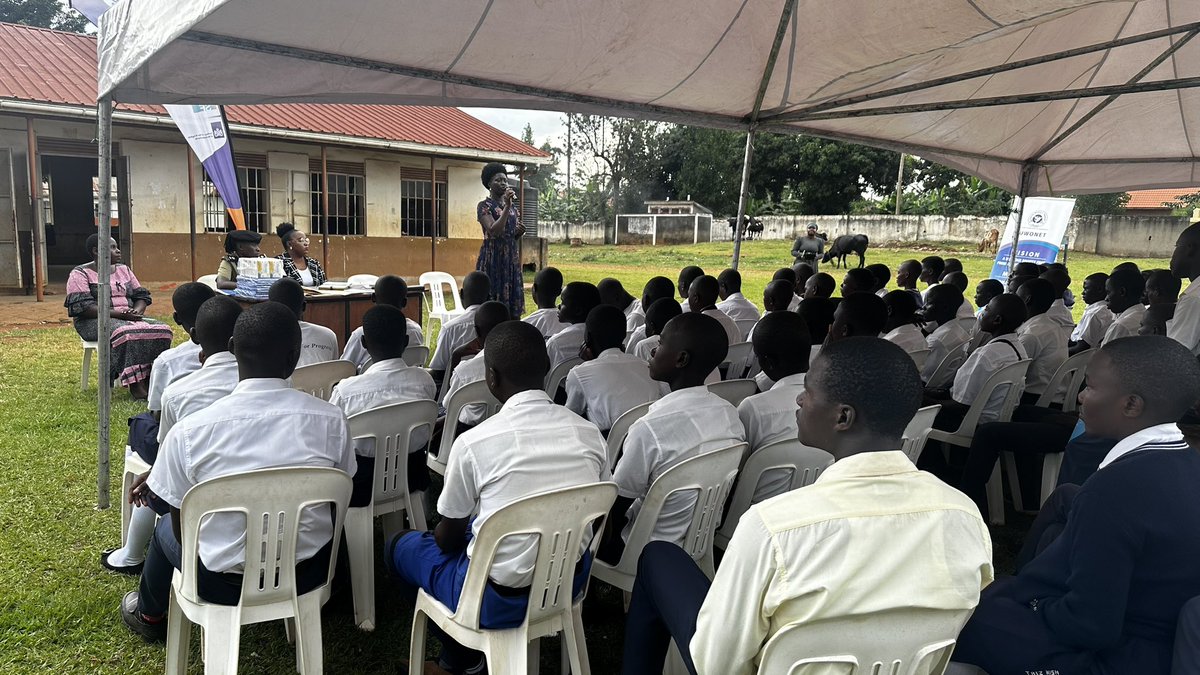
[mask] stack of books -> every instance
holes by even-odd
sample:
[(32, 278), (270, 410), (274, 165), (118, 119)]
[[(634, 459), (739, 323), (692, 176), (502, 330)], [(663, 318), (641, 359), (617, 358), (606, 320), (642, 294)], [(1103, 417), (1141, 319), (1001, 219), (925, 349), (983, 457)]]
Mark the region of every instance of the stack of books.
[(270, 287), (283, 276), (283, 270), (282, 261), (274, 258), (239, 258), (238, 263), (237, 288), (231, 293), (236, 297), (240, 297), (259, 300), (267, 299)]

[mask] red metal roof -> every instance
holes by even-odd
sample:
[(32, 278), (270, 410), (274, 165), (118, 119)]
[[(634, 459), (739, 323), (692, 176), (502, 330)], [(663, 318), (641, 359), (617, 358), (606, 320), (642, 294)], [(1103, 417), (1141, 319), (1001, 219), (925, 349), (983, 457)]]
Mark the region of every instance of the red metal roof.
[[(248, 106), (226, 106), (229, 122), (264, 127), (415, 143), (436, 146), (508, 153), (542, 158), (548, 155), (455, 108), (418, 106), (324, 104), (275, 104)], [(56, 31), (0, 22), (0, 97), (25, 101), (94, 107), (96, 103), (96, 40), (94, 36)], [(165, 115), (165, 110), (157, 106), (118, 104), (116, 109)]]
[(1130, 198), (1125, 207), (1127, 209), (1163, 209), (1172, 208), (1171, 203), (1176, 202), (1180, 196), (1200, 193), (1200, 187), (1180, 188), (1140, 190), (1129, 192)]

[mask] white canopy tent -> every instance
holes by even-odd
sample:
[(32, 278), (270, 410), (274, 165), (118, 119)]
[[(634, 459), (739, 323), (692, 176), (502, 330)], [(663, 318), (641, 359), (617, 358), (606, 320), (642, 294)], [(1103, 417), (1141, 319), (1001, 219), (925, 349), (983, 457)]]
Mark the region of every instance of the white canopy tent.
[[(434, 5), (410, 0), (350, 0), (297, 4), (288, 0), (122, 0), (102, 17), (99, 36), (100, 136), (106, 139), (109, 102), (198, 103), (348, 102), (525, 108), (618, 115), (748, 131), (738, 218), (744, 213), (754, 134), (763, 131), (812, 134), (919, 154), (1024, 195), (1093, 192), (1196, 185), (1200, 124), (1200, 6), (1193, 0), (933, 0), (918, 2), (755, 0), (709, 0), (694, 4), (653, 0), (445, 0)], [(101, 481), (107, 481), (107, 386), (101, 386)], [(107, 368), (107, 312), (101, 312), (100, 363)], [(107, 501), (107, 484), (101, 482), (101, 503)]]

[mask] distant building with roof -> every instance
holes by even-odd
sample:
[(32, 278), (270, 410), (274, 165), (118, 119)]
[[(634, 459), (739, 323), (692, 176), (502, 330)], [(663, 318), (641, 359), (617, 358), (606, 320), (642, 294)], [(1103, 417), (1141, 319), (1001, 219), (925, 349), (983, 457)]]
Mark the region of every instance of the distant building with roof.
[[(276, 255), (282, 251), (274, 226), (286, 221), (311, 234), (311, 256), (323, 261), (330, 279), (358, 273), (396, 273), (413, 279), (422, 272), (439, 269), (459, 276), (473, 270), (482, 234), (474, 210), (486, 194), (479, 177), (484, 162), (497, 161), (516, 168), (514, 175), (550, 161), (544, 153), (455, 108), (366, 105), (282, 104), (226, 107), (248, 227), (264, 234), (263, 254)], [(42, 257), (51, 279), (62, 279), (69, 268), (87, 259), (83, 240), (96, 229), (96, 39), (92, 36), (0, 23), (0, 288), (32, 288), (33, 232), (44, 232)], [(113, 142), (115, 201), (110, 215), (125, 258), (142, 281), (180, 281), (216, 272), (227, 224), (224, 206), (177, 128), (161, 106), (118, 104), (114, 115)], [(527, 189), (524, 204), (536, 208), (536, 193)], [(328, 195), (324, 195), (322, 173), (328, 175)]]
[(1180, 210), (1171, 205), (1177, 203), (1181, 197), (1200, 193), (1200, 187), (1184, 188), (1154, 189), (1129, 191), (1129, 200), (1123, 209), (1131, 215), (1169, 216)]

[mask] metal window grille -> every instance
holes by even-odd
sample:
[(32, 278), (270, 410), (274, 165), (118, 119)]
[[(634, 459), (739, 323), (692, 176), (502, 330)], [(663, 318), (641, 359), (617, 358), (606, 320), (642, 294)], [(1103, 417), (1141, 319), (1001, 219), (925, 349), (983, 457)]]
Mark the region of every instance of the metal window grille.
[[(427, 180), (401, 179), (401, 229), (404, 236), (425, 237), (434, 236), (434, 184)], [(436, 184), (437, 232), (436, 236), (443, 237), (447, 236), (447, 183), (440, 180)]]
[(324, 215), (321, 173), (311, 173), (311, 189), (312, 233), (325, 235), (327, 222), (329, 235), (365, 235), (365, 178), (360, 175), (328, 173), (328, 190), (329, 216)]
[[(261, 233), (268, 232), (268, 209), (266, 175), (266, 170), (261, 168), (236, 167), (238, 174), (247, 229)], [(206, 173), (201, 183), (204, 230), (208, 232), (225, 232), (232, 228), (232, 222), (228, 215), (226, 205)]]

